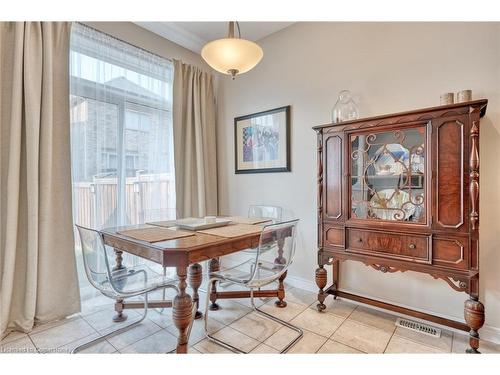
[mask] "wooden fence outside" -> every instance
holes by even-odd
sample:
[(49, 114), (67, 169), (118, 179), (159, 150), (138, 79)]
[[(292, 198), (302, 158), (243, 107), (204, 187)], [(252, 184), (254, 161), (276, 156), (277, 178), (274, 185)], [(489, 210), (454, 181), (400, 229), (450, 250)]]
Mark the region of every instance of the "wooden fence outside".
[[(125, 189), (125, 197), (124, 224), (140, 224), (150, 221), (162, 220), (175, 218), (175, 186), (173, 174), (160, 174), (140, 175), (126, 178)], [(118, 222), (118, 193), (116, 177), (106, 177), (104, 178), (96, 178), (91, 182), (81, 182), (73, 184), (73, 211), (74, 223), (84, 226), (97, 229), (105, 227), (115, 226)]]

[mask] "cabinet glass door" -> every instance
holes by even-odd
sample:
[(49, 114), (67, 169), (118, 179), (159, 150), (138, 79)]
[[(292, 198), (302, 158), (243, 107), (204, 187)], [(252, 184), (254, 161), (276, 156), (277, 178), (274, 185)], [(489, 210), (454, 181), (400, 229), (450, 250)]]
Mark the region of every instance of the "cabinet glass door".
[(426, 175), (426, 130), (425, 126), (402, 128), (395, 130), (350, 135), (350, 153), (349, 157), (351, 186), (351, 218), (389, 221), (408, 222), (426, 224), (425, 181)]

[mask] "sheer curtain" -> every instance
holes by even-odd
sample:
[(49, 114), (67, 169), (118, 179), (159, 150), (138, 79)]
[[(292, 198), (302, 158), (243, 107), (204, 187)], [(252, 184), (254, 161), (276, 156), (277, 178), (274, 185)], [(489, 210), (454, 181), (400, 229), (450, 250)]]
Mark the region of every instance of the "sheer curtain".
[(172, 62), (81, 24), (75, 23), (71, 32), (70, 73), (71, 148), (74, 223), (97, 229), (119, 225), (139, 224), (151, 221), (174, 219), (176, 206), (172, 117), (172, 89), (173, 71)]
[(71, 129), (74, 214), (76, 223), (95, 228), (142, 223), (149, 221), (175, 218), (175, 183), (173, 159), (172, 104), (172, 65), (169, 61), (80, 24), (75, 24), (71, 37), (70, 71), (71, 75)]

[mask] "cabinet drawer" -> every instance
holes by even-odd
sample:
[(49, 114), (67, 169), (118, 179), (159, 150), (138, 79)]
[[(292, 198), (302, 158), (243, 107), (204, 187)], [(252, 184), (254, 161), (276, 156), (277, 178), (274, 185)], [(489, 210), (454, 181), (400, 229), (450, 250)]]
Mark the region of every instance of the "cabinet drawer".
[(429, 236), (419, 235), (404, 235), (356, 229), (347, 229), (347, 243), (346, 252), (370, 255), (382, 256), (387, 258), (396, 259), (421, 263), (431, 263), (430, 248), (429, 244), (430, 240)]

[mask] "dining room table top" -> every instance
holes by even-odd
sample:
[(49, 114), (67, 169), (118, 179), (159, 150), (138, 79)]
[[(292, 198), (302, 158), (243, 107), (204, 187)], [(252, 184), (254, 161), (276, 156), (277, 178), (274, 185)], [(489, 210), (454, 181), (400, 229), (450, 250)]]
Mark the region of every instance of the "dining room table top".
[[(120, 233), (132, 229), (146, 229), (151, 227), (151, 224), (141, 224), (137, 225), (119, 226), (106, 228), (100, 230), (105, 244), (119, 250), (144, 258), (162, 265), (166, 267), (172, 266), (187, 265), (198, 262), (229, 254), (248, 248), (254, 248), (259, 245), (260, 235), (260, 231), (248, 234), (244, 234), (233, 237), (226, 237), (194, 231), (190, 236), (154, 242), (150, 242), (130, 237)], [(169, 226), (168, 229), (173, 230), (182, 230), (175, 226)], [(251, 225), (262, 229), (263, 223)]]

